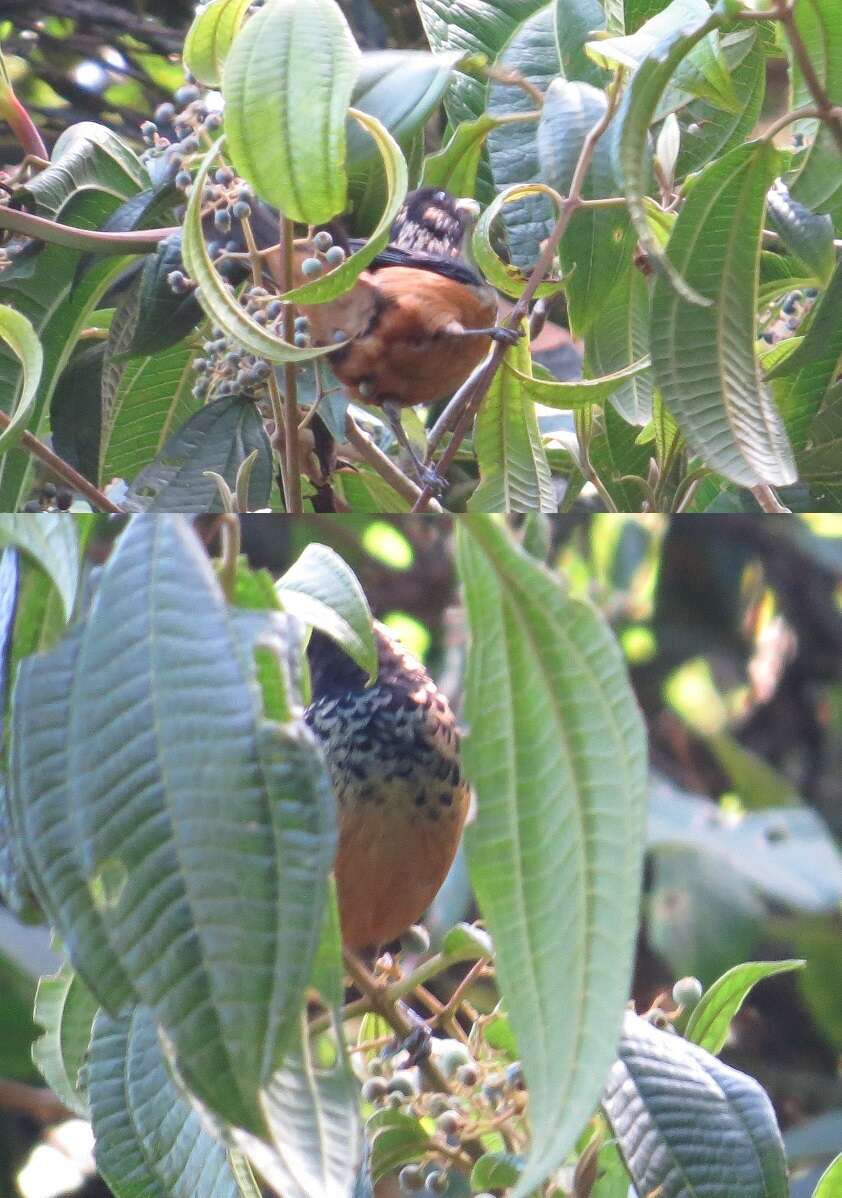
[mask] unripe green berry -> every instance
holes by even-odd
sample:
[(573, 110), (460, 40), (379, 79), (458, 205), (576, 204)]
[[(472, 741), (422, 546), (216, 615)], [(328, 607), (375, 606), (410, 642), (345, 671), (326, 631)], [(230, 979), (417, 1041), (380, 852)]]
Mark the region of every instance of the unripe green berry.
[(672, 996), (677, 1005), (687, 1009), (692, 1009), (697, 1005), (703, 995), (703, 987), (699, 979), (691, 976), (679, 979), (673, 987)]

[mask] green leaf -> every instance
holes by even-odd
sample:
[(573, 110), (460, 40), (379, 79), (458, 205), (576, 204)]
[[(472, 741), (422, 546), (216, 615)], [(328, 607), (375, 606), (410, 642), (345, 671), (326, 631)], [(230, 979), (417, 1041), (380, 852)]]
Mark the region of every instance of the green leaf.
[(12, 413), (11, 423), (0, 434), (0, 453), (6, 452), (18, 442), (28, 427), (30, 417), (34, 407), (43, 364), (43, 352), (35, 331), (27, 318), (12, 308), (5, 305), (0, 305), (0, 340), (8, 344), (21, 364), (22, 378), (20, 395)]
[[(584, 337), (603, 308), (608, 296), (617, 282), (626, 272), (634, 251), (635, 239), (630, 236), (630, 224), (625, 205), (604, 209), (583, 209), (573, 213), (560, 245), (559, 256), (565, 280), (570, 329), (576, 337)], [(563, 195), (569, 194), (579, 157), (587, 135), (605, 115), (607, 108), (606, 94), (587, 84), (556, 79), (546, 93), (537, 135), (540, 177)], [(583, 183), (581, 193), (584, 200), (618, 196), (620, 186), (615, 177), (609, 143), (603, 137), (595, 146), (590, 168)]]
[(663, 276), (655, 281), (650, 332), (653, 372), (664, 401), (690, 446), (708, 467), (740, 486), (793, 483), (797, 476), (786, 430), (762, 378), (755, 352), (755, 319), (760, 246), (766, 194), (779, 168), (780, 153), (769, 143), (756, 142), (741, 146), (707, 168), (698, 178), (678, 218), (668, 245), (669, 260), (695, 291), (705, 296), (709, 305), (702, 308), (687, 302)]
[(822, 1175), (813, 1194), (813, 1198), (834, 1198), (839, 1193), (842, 1186), (842, 1154), (839, 1154)]
[[(591, 605), (571, 599), (557, 579), (516, 546), (492, 518), (468, 516), (457, 524), (457, 563), (466, 596), (470, 635), (464, 713), (470, 731), (463, 747), (463, 763), (477, 794), (478, 816), (465, 833), (472, 882), (494, 943), (501, 994), (518, 1043), (530, 1096), (531, 1150), (514, 1196), (520, 1198), (539, 1186), (563, 1161), (592, 1112), (613, 1052), (628, 990), (637, 924), (647, 786), (645, 733), (618, 645)], [(574, 940), (582, 949), (572, 958), (568, 950)]]
[(422, 1158), (431, 1141), (420, 1120), (401, 1111), (384, 1109), (371, 1116), (366, 1124), (366, 1136), (370, 1145), (370, 1172), (375, 1183), (404, 1164)]
[(662, 96), (679, 65), (702, 39), (720, 26), (722, 19), (718, 12), (699, 16), (666, 36), (653, 47), (637, 68), (627, 89), (615, 120), (617, 132), (613, 142), (616, 170), (623, 183), (630, 217), (637, 231), (641, 247), (659, 270), (666, 274), (673, 287), (689, 302), (703, 305), (708, 303), (683, 280), (673, 264), (663, 253), (658, 239), (649, 223), (645, 201), (649, 183), (648, 132)]
[(258, 1092), (280, 1061), (292, 1033), (320, 935), (326, 881), (335, 851), (334, 798), (313, 738), (301, 721), (279, 724), (264, 720), (254, 658), (260, 643), (287, 642), (286, 622), (279, 612), (227, 612), (206, 556), (188, 525), (174, 517), (131, 522), (108, 560), (90, 616), (54, 653), (31, 659), (20, 670), (14, 714), (15, 817), (37, 862), (34, 871), (75, 968), (116, 1011), (132, 988), (153, 1009), (175, 1056), (179, 1073), (201, 1101), (238, 1126), (264, 1129), (266, 1116)]
[(103, 918), (93, 901), (82, 859), (82, 846), (76, 831), (69, 781), (67, 732), (83, 627), (77, 624), (53, 652), (28, 657), (19, 667), (12, 708), (9, 805), (14, 833), (23, 855), (27, 873), (38, 900), (59, 935), (72, 964), (99, 1002), (114, 1013), (134, 997), (133, 987), (106, 934)]
[(840, 261), (828, 286), (821, 296), (813, 312), (809, 327), (804, 338), (794, 351), (770, 371), (768, 378), (775, 383), (775, 394), (787, 421), (787, 429), (797, 451), (804, 448), (810, 423), (821, 407), (822, 401), (838, 372), (842, 361), (842, 328), (838, 319), (839, 306), (842, 301), (842, 263)]
[(650, 295), (649, 284), (644, 274), (629, 262), (625, 277), (621, 278), (607, 297), (596, 316), (585, 340), (585, 370), (590, 376), (616, 377), (628, 372), (629, 377), (596, 402), (609, 398), (616, 411), (629, 423), (642, 426), (652, 418), (653, 383), (651, 369), (640, 369), (641, 360), (648, 361), (649, 339)]
[(79, 580), (79, 547), (77, 533), (73, 520), (57, 519), (33, 519), (19, 515), (0, 515), (0, 546), (14, 545), (38, 564), (55, 586), (61, 598), (65, 620), (69, 620), (73, 612)]
[(770, 1100), (757, 1081), (728, 1067), (689, 1041), (660, 1030), (628, 1011), (625, 1018), (618, 1059), (610, 1071), (603, 1104), (636, 1189), (641, 1195), (657, 1191), (662, 1198), (671, 1198), (716, 1190), (726, 1175), (729, 1198), (786, 1198), (789, 1192), (783, 1146)]
[(510, 1153), (495, 1152), (483, 1154), (474, 1165), (470, 1176), (471, 1187), (475, 1190), (503, 1189), (516, 1184), (520, 1175), (522, 1164), (520, 1158)]
[[(505, 294), (516, 298), (523, 293), (532, 267), (524, 271), (512, 262), (504, 261), (496, 251), (492, 238), (492, 229), (497, 218), (509, 204), (516, 204), (525, 197), (543, 195), (552, 200), (560, 214), (563, 201), (556, 191), (541, 183), (514, 185), (501, 192), (483, 212), (472, 234), (472, 252), (478, 266), (484, 276), (492, 285)], [(562, 290), (561, 281), (545, 279), (535, 291), (535, 297), (554, 296)]]
[(804, 451), (799, 456), (799, 464), (803, 480), (809, 484), (812, 494), (818, 499), (828, 497), (835, 506), (834, 495), (842, 483), (842, 395), (842, 386), (836, 384), (828, 393), (824, 404), (810, 424)]
[(731, 969), (710, 986), (690, 1015), (684, 1033), (686, 1038), (712, 1054), (718, 1055), (726, 1042), (731, 1022), (740, 1010), (746, 998), (755, 985), (765, 978), (781, 973), (803, 968), (807, 964), (803, 959), (771, 962), (752, 962), (739, 965)]
[(829, 216), (816, 215), (792, 198), (782, 181), (778, 180), (769, 192), (768, 201), (768, 210), (772, 225), (780, 234), (787, 249), (799, 259), (816, 277), (822, 285), (827, 285), (834, 271), (836, 264), (833, 223)]
[(494, 955), (493, 944), (489, 935), (483, 929), (464, 923), (458, 923), (447, 931), (442, 939), (441, 950), (447, 957), (455, 960), (478, 960), (484, 958), (492, 959)]
[[(377, 120), (398, 143), (405, 144), (423, 126), (439, 103), (450, 81), (453, 68), (463, 55), (457, 51), (436, 55), (424, 51), (406, 50), (380, 50), (365, 53), (361, 56), (359, 71), (351, 99), (352, 106)], [(347, 132), (347, 156), (350, 169), (356, 170), (361, 166), (378, 162), (377, 147), (354, 122), (349, 122)]]
[(536, 372), (533, 377), (526, 375), (508, 363), (504, 363), (503, 372), (513, 374), (520, 382), (524, 391), (532, 400), (545, 406), (563, 410), (568, 410), (586, 407), (592, 404), (601, 404), (614, 395), (631, 380), (649, 372), (651, 362), (645, 357), (614, 373), (597, 378), (588, 378), (569, 381), (558, 380), (538, 366), (532, 366)]
[(764, 25), (723, 35), (720, 42), (726, 62), (738, 58), (745, 50), (745, 57), (730, 62), (731, 85), (739, 105), (738, 112), (729, 112), (704, 99), (695, 98), (679, 111), (683, 135), (675, 176), (680, 179), (748, 139), (755, 129), (762, 109), (766, 83), (766, 46), (773, 38)]
[[(492, 80), (488, 90), (487, 111), (497, 118), (532, 115), (532, 119), (501, 124), (488, 135), (487, 154), (495, 190), (499, 192), (512, 185), (543, 179), (539, 166), (537, 136), (539, 108), (533, 96), (521, 89)], [(495, 62), (495, 69), (523, 77), (543, 94), (559, 72), (553, 4), (541, 8), (517, 27)], [(521, 197), (501, 211), (501, 224), (505, 229), (507, 249), (515, 266), (528, 271), (538, 257), (540, 246), (552, 230), (552, 211), (546, 199), (540, 194), (523, 193)]]
[(98, 478), (107, 484), (114, 478), (131, 480), (158, 455), (175, 430), (179, 430), (202, 405), (191, 392), (195, 377), (192, 366), (195, 347), (185, 341), (144, 356), (128, 357), (145, 297), (143, 285), (140, 281), (123, 296), (114, 314), (102, 369), (102, 421)]
[[(140, 1006), (114, 1019), (101, 1012), (95, 1020), (88, 1069), (90, 1098), (97, 1167), (116, 1198), (241, 1198), (242, 1193), (223, 1144), (204, 1127), (201, 1116), (173, 1079), (163, 1054), (155, 1022), (148, 1008)], [(249, 1198), (257, 1198), (257, 1186), (252, 1186)]]
[(356, 576), (341, 557), (326, 545), (311, 542), (297, 560), (278, 581), (276, 588), (282, 607), (303, 622), (317, 628), (332, 638), (373, 680), (378, 673), (378, 655), (368, 601)]
[[(480, 482), (468, 503), (469, 510), (481, 512), (523, 512), (527, 511), (556, 512), (557, 506), (550, 470), (541, 438), (533, 401), (516, 375), (510, 370), (498, 370), (477, 414), (474, 433), (474, 445), (479, 468)], [(529, 374), (531, 363), (528, 344), (523, 340), (506, 354), (506, 361), (517, 362), (524, 374)]]
[(221, 510), (221, 503), (214, 479), (206, 477), (208, 470), (219, 474), (233, 491), (238, 470), (247, 457), (256, 449), (259, 455), (251, 474), (249, 490), (249, 509), (267, 507), (272, 478), (272, 454), (262, 421), (252, 400), (226, 396), (202, 407), (168, 438), (156, 458), (135, 477), (123, 502), (124, 510), (136, 512), (208, 512)]
[[(470, 5), (454, 7), (452, 0), (417, 0), (416, 6), (430, 47), (436, 52), (455, 50), (493, 62), (518, 26), (539, 9), (546, 6), (547, 0), (472, 0)], [(458, 71), (445, 99), (445, 106), (451, 126), (455, 127), (463, 121), (479, 118), (486, 107), (488, 84), (484, 77)]]
[(232, 44), (248, 9), (250, 0), (212, 0), (196, 14), (187, 33), (184, 45), (183, 56), (185, 66), (200, 83), (207, 87), (217, 87), (221, 84), (224, 65)]
[(84, 476), (96, 484), (99, 480), (99, 457), (102, 411), (101, 395), (103, 362), (107, 343), (102, 341), (78, 345), (68, 365), (58, 379), (51, 398), (49, 417), (53, 451)]
[(336, 1022), (332, 1030), (335, 1060), (328, 1066), (318, 1063), (317, 1046), (311, 1045), (303, 1015), (298, 1042), (290, 1051), (283, 1065), (270, 1080), (262, 1099), (271, 1136), (271, 1146), (253, 1136), (237, 1133), (234, 1138), (251, 1163), (277, 1194), (290, 1198), (348, 1198), (358, 1170), (363, 1148), (358, 1106), (358, 1084), (349, 1065), (343, 1037)]
[(87, 190), (90, 198), (100, 192), (102, 221), (86, 227), (97, 227), (109, 217), (117, 206), (105, 200), (106, 195), (124, 201), (150, 185), (148, 173), (131, 147), (106, 126), (84, 120), (64, 130), (53, 146), (50, 165), (32, 177), (18, 193), (34, 203), (36, 214), (66, 223), (67, 202)]
[(56, 975), (39, 979), (34, 1008), (34, 1019), (45, 1031), (32, 1045), (33, 1061), (52, 1090), (67, 1107), (83, 1119), (90, 1119), (87, 1095), (79, 1080), (79, 1071), (85, 1061), (91, 1036), (92, 1024), (98, 1008), (96, 998), (66, 963)]
[(555, 30), (558, 53), (563, 77), (571, 81), (581, 81), (597, 87), (604, 87), (610, 78), (609, 73), (595, 63), (584, 51), (585, 44), (592, 36), (606, 28), (606, 14), (601, 0), (557, 0), (555, 7)]
[(225, 63), (222, 89), (225, 101), (225, 127), (233, 164), (259, 197), (276, 206), (287, 218), (310, 225), (328, 221), (346, 208), (346, 116), (359, 66), (359, 51), (347, 23), (335, 0), (274, 0), (252, 15), (236, 38)]
[[(806, 121), (799, 124), (799, 131), (807, 136), (810, 143), (796, 165), (796, 173), (789, 183), (793, 198), (815, 213), (830, 213), (837, 231), (842, 229), (842, 184), (840, 177), (842, 155), (831, 128), (824, 122)], [(842, 105), (842, 25), (838, 5), (832, 0), (798, 0), (793, 13), (796, 28), (818, 79), (832, 103)], [(788, 38), (783, 38), (789, 60), (793, 107), (814, 104), (814, 99)]]
[(461, 122), (441, 150), (427, 157), (424, 162), (420, 186), (443, 188), (453, 195), (470, 198), (475, 194), (477, 173), (485, 141), (489, 134), (503, 119), (485, 113), (475, 120)]

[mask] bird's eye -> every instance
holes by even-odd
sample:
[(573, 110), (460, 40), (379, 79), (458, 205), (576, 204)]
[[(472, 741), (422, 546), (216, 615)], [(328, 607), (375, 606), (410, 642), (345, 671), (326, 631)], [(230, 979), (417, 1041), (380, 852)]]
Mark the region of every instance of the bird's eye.
[(443, 203), (447, 198), (447, 194), (444, 190), (439, 190), (434, 193), (433, 199), (438, 203)]

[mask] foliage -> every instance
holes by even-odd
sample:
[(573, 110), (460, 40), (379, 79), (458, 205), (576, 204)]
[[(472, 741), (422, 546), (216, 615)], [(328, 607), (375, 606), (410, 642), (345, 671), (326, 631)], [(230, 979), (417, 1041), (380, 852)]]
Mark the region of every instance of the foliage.
[[(329, 634), (367, 671), (372, 665), (371, 595), (359, 585), (376, 561), (388, 582), (376, 608), (385, 616), (418, 546), (431, 543), (420, 522), (356, 518), (289, 521), (224, 515), (199, 531), (224, 533), (215, 569), (194, 529), (177, 515), (82, 527), (82, 536), (36, 537), (29, 517), (6, 521), (3, 571), (18, 569), (1, 605), (3, 642), (17, 649), (7, 753), (9, 801), (1, 822), (4, 897), (26, 884), (60, 937), (64, 966), (38, 985), (34, 1061), (67, 1106), (93, 1122), (98, 1166), (114, 1195), (257, 1195), (259, 1182), (284, 1198), (351, 1198), (397, 1177), (403, 1193), (529, 1196), (594, 1195), (703, 1192), (725, 1173), (738, 1198), (781, 1198), (789, 1193), (784, 1147), (770, 1100), (754, 1077), (718, 1059), (759, 982), (767, 989), (810, 978), (814, 953), (799, 921), (831, 919), (842, 897), (842, 859), (823, 820), (781, 785), (776, 809), (738, 812), (647, 776), (645, 728), (627, 664), (648, 719), (652, 702), (634, 638), (647, 620), (667, 648), (682, 589), (665, 590), (684, 523), (598, 518), (582, 539), (575, 521), (525, 522), (519, 529), (481, 514), (460, 518), (449, 566), (465, 590), (465, 766), (477, 795), (477, 815), (467, 834), (467, 864), (478, 910), (446, 884), (424, 928), (409, 929), (398, 952), (371, 963), (343, 955), (358, 997), (347, 994), (330, 871), (336, 836), (334, 804), (324, 766), (301, 716), (308, 687), (301, 646), (310, 626)], [(685, 976), (640, 1015), (625, 1011), (641, 917), (650, 940), (657, 934), (657, 869), (679, 852), (737, 876), (766, 929), (805, 947), (804, 960), (731, 960), (717, 981), (705, 944), (691, 960), (709, 985)], [(687, 651), (714, 662), (733, 626), (771, 602), (769, 589), (748, 590), (752, 565), (762, 559), (783, 611), (805, 595), (771, 574), (787, 553), (813, 562), (816, 578), (842, 575), (839, 542), (789, 521), (766, 543), (756, 518), (743, 531), (744, 584), (710, 626), (696, 622), (697, 642), (656, 656), (672, 707), (685, 713), (687, 736), (723, 737), (723, 728), (692, 724), (710, 696), (687, 666)], [(17, 597), (33, 576), (57, 598), (37, 640)], [(748, 807), (757, 778), (745, 748), (725, 781)], [(661, 940), (668, 965), (687, 962), (688, 935)], [(648, 849), (656, 874), (639, 906), (649, 793)], [(240, 555), (240, 533), (253, 561), (266, 552), (278, 581)], [(721, 953), (734, 952), (735, 928), (716, 927)], [(106, 567), (94, 570), (84, 546), (91, 535)], [(424, 603), (434, 572), (428, 567), (416, 595)], [(698, 915), (716, 916), (713, 902), (696, 897)], [(815, 1193), (831, 1193), (837, 1162)], [(691, 912), (676, 904), (673, 925)], [(418, 1035), (423, 1013), (433, 1036)]]
[[(452, 190), (481, 204), (470, 252), (489, 282), (517, 304), (503, 322), (524, 331), (519, 347), (495, 346), (483, 372), (460, 389), (459, 409), (445, 428), (437, 410), (405, 410), (404, 431), (448, 485), (443, 503), (453, 510), (551, 512), (572, 507), (583, 489), (610, 511), (838, 510), (842, 488), (838, 451), (839, 293), (842, 197), (842, 13), (836, 0), (498, 0), (460, 4), (416, 0), (427, 48), (365, 49), (336, 0), (212, 0), (197, 13), (183, 43), (184, 63), (195, 79), (167, 96), (173, 66), (120, 37), (127, 81), (105, 93), (136, 116), (146, 147), (137, 147), (125, 111), (118, 133), (92, 120), (72, 123), (43, 160), (41, 99), (25, 71), (16, 97), (14, 70), (0, 72), (0, 110), (29, 158), (7, 176), (10, 204), (0, 207), (0, 225), (12, 234), (0, 272), (0, 312), (16, 308), (5, 334), (14, 352), (0, 357), (0, 407), (13, 421), (0, 434), (0, 509), (52, 506), (34, 487), (34, 460), (95, 509), (135, 511), (396, 511), (437, 506), (435, 483), (409, 469), (381, 411), (350, 405), (329, 369), (334, 344), (317, 344), (307, 320), (331, 300), (350, 306), (359, 275), (384, 246), (407, 191), (420, 183)], [(528, 350), (545, 314), (528, 308), (540, 296), (583, 349), (584, 380), (554, 380)], [(33, 69), (44, 68), (58, 45), (79, 52), (73, 21), (51, 26), (31, 52)], [(784, 112), (764, 117), (768, 67), (784, 57), (790, 82)], [(313, 246), (307, 232), (344, 214), (354, 242)], [(383, 6), (383, 17), (399, 40), (413, 24), (405, 6)], [(73, 379), (101, 394), (67, 419)], [(157, 52), (172, 33), (149, 24)], [(31, 439), (51, 435), (60, 460)], [(296, 252), (258, 254), (296, 239)]]

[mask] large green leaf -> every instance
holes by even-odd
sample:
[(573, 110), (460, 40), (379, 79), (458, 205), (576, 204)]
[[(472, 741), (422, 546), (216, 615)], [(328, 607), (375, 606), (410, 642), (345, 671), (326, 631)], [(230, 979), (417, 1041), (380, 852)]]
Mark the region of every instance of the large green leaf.
[(822, 1175), (813, 1194), (813, 1198), (834, 1198), (839, 1193), (842, 1186), (842, 1154), (839, 1154)]
[(786, 1198), (789, 1192), (783, 1146), (770, 1100), (757, 1081), (728, 1067), (696, 1045), (659, 1029), (630, 1012), (626, 1013), (618, 1059), (610, 1071), (603, 1103), (636, 1189), (641, 1195), (656, 1192), (663, 1198), (684, 1198), (691, 1194), (715, 1193), (724, 1186), (730, 1198)]
[(685, 299), (698, 303), (701, 299), (680, 276), (669, 259), (665, 258), (660, 242), (649, 222), (645, 200), (649, 186), (650, 170), (648, 150), (649, 129), (661, 99), (677, 68), (701, 40), (721, 25), (722, 17), (717, 11), (705, 17), (701, 14), (689, 20), (657, 42), (634, 72), (616, 118), (616, 133), (613, 144), (617, 173), (622, 182), (631, 218), (643, 249), (658, 268), (666, 273), (672, 284)]
[[(474, 446), (479, 466), (480, 482), (469, 502), (470, 510), (478, 512), (514, 512), (537, 511), (555, 513), (557, 506), (550, 471), (537, 422), (534, 401), (516, 374), (504, 368), (497, 372), (477, 414), (474, 433)], [(528, 345), (523, 341), (507, 353), (506, 360), (526, 375), (532, 370)]]
[(328, 634), (373, 679), (378, 671), (378, 654), (372, 626), (372, 616), (366, 597), (356, 576), (337, 553), (326, 545), (311, 543), (277, 583), (277, 591), (282, 607), (302, 621)]
[(828, 215), (816, 215), (792, 198), (784, 184), (780, 180), (770, 191), (768, 199), (768, 209), (772, 225), (778, 232), (788, 250), (800, 260), (823, 285), (828, 284), (836, 266), (833, 223)]
[(0, 305), (0, 340), (7, 344), (21, 364), (21, 390), (9, 424), (0, 434), (0, 453), (6, 452), (17, 443), (27, 429), (37, 396), (37, 390), (43, 364), (43, 351), (34, 329), (26, 317), (7, 305)]
[(424, 160), (421, 185), (443, 188), (454, 195), (471, 197), (475, 194), (477, 173), (487, 135), (498, 125), (500, 119), (486, 113), (473, 121), (464, 121), (455, 129), (451, 137), (441, 149)]
[(319, 1044), (311, 1043), (303, 1016), (300, 1038), (282, 1066), (271, 1079), (262, 1098), (272, 1141), (271, 1145), (250, 1135), (238, 1135), (236, 1141), (254, 1167), (277, 1193), (289, 1198), (348, 1198), (358, 1171), (363, 1149), (358, 1106), (358, 1083), (350, 1067), (338, 1021), (332, 1030), (337, 1042), (326, 1046), (334, 1051), (333, 1064), (326, 1065), (318, 1059)]
[(600, 0), (555, 0), (555, 28), (557, 45), (562, 74), (565, 79), (585, 82), (597, 87), (604, 87), (610, 77), (609, 73), (595, 63), (584, 51), (585, 44), (593, 35), (606, 28), (606, 13)]
[(692, 1012), (685, 1028), (686, 1038), (712, 1054), (718, 1055), (726, 1041), (731, 1022), (741, 1008), (745, 999), (756, 984), (765, 978), (804, 967), (806, 963), (803, 959), (771, 962), (750, 962), (735, 966), (710, 986)]
[[(809, 145), (797, 164), (795, 178), (789, 183), (793, 197), (814, 212), (831, 214), (837, 231), (842, 231), (842, 152), (827, 123), (802, 122), (801, 132), (809, 135)], [(832, 103), (842, 105), (842, 14), (836, 0), (799, 0), (794, 7), (795, 25), (817, 77)], [(815, 101), (788, 38), (783, 38), (789, 58), (794, 106), (814, 105)]]
[(99, 478), (106, 484), (113, 478), (132, 479), (157, 456), (174, 430), (179, 430), (202, 404), (191, 392), (195, 377), (191, 366), (195, 347), (184, 341), (149, 355), (125, 357), (132, 342), (143, 296), (139, 280), (124, 298), (114, 314), (104, 359), (102, 377), (102, 418)]
[(113, 1019), (102, 1012), (96, 1018), (87, 1069), (97, 1168), (116, 1198), (237, 1198), (258, 1198), (259, 1191), (254, 1183), (244, 1192), (237, 1183), (226, 1148), (205, 1126), (198, 1111), (174, 1081), (164, 1057), (155, 1021), (147, 1007), (137, 1006), (128, 1013)]
[[(519, 89), (493, 80), (489, 87), (487, 109), (490, 115), (500, 118), (509, 115), (535, 114), (535, 120), (501, 124), (488, 135), (487, 152), (495, 189), (497, 193), (509, 186), (543, 178), (540, 171), (537, 137), (538, 125), (535, 98)], [(496, 68), (524, 77), (543, 94), (559, 70), (552, 5), (547, 5), (530, 16), (516, 29), (497, 59)], [(502, 209), (501, 217), (512, 262), (519, 268), (531, 269), (553, 224), (552, 208), (547, 199), (539, 195), (527, 195)]]
[(649, 358), (643, 358), (616, 372), (596, 378), (588, 378), (566, 381), (557, 379), (542, 367), (533, 363), (533, 377), (527, 376), (508, 363), (504, 364), (503, 371), (514, 374), (521, 384), (524, 391), (532, 400), (545, 406), (565, 410), (579, 409), (594, 404), (604, 404), (605, 400), (613, 397), (632, 380), (648, 372), (650, 365)]
[[(650, 289), (646, 276), (630, 261), (624, 276), (620, 278), (596, 315), (585, 341), (585, 363), (587, 372), (594, 376), (609, 376), (631, 371), (634, 364), (649, 354)], [(624, 419), (635, 425), (646, 425), (652, 416), (653, 383), (651, 370), (637, 371), (610, 393), (611, 403)]]
[(515, 1196), (530, 1194), (564, 1159), (591, 1114), (612, 1056), (628, 991), (637, 924), (647, 783), (645, 733), (616, 642), (592, 606), (570, 598), (559, 580), (523, 552), (491, 517), (469, 516), (457, 522), (457, 561), (465, 591), (471, 637), (466, 681), (465, 714), (470, 731), (463, 749), (464, 766), (477, 794), (478, 816), (467, 832), (468, 860), (478, 901), (494, 940), (501, 993), (518, 1043), (529, 1090), (532, 1145)]
[(56, 141), (52, 151), (50, 164), (26, 183), (19, 194), (34, 202), (36, 214), (58, 220), (66, 224), (65, 211), (68, 200), (85, 191), (91, 200), (98, 195), (103, 222), (115, 209), (107, 197), (123, 201), (149, 185), (148, 173), (131, 147), (106, 126), (86, 121), (68, 127)]
[(52, 652), (28, 657), (20, 665), (13, 698), (9, 801), (14, 833), (21, 849), (35, 895), (57, 932), (75, 969), (101, 1004), (114, 1013), (134, 997), (133, 987), (108, 938), (101, 913), (95, 905), (82, 860), (82, 848), (74, 824), (68, 770), (68, 727), (83, 630), (78, 624)]
[(185, 66), (198, 81), (208, 87), (217, 87), (221, 84), (225, 61), (235, 37), (245, 17), (250, 0), (213, 0), (196, 14), (186, 36), (183, 55)]
[(344, 16), (334, 0), (275, 0), (255, 12), (236, 38), (225, 63), (222, 88), (225, 99), (225, 127), (232, 159), (238, 173), (250, 183), (258, 196), (279, 208), (288, 218), (308, 224), (327, 222), (346, 207), (346, 116), (359, 66), (359, 51)]
[(249, 482), (249, 509), (267, 507), (272, 479), (272, 454), (263, 424), (253, 401), (233, 396), (215, 400), (200, 409), (168, 438), (157, 456), (137, 474), (123, 502), (125, 510), (135, 512), (204, 512), (221, 510), (221, 502), (215, 481), (206, 472), (218, 473), (233, 491), (238, 470), (249, 455), (256, 450), (258, 454)]
[(79, 579), (79, 547), (77, 531), (72, 520), (37, 518), (19, 515), (0, 515), (0, 546), (14, 545), (35, 561), (55, 586), (62, 600), (65, 618), (69, 620), (74, 607)]
[[(573, 214), (562, 239), (559, 252), (568, 303), (569, 326), (574, 336), (583, 337), (603, 310), (608, 297), (618, 280), (625, 275), (635, 247), (635, 239), (631, 234), (629, 217), (624, 205), (605, 209), (582, 209)], [(537, 135), (538, 154), (542, 179), (564, 195), (569, 193), (579, 157), (587, 135), (607, 112), (606, 94), (587, 83), (559, 80), (551, 84), (546, 94)], [(616, 196), (621, 189), (614, 172), (609, 142), (603, 137), (595, 146), (590, 167), (582, 186), (581, 195), (585, 200)]]
[(768, 142), (754, 142), (738, 148), (710, 166), (699, 176), (678, 218), (668, 245), (669, 261), (690, 286), (710, 302), (704, 307), (687, 302), (663, 275), (655, 281), (650, 334), (653, 371), (665, 403), (693, 451), (711, 468), (738, 485), (785, 484), (796, 481), (796, 470), (784, 425), (762, 377), (755, 353), (755, 323), (760, 248), (767, 191), (779, 169), (780, 153)]
[(824, 404), (809, 426), (805, 448), (799, 456), (799, 466), (803, 480), (810, 486), (811, 494), (827, 509), (834, 510), (842, 493), (842, 385), (836, 384), (828, 393)]
[(259, 644), (276, 642), (298, 660), (287, 618), (276, 612), (228, 613), (207, 559), (187, 524), (173, 517), (132, 521), (108, 561), (90, 617), (52, 653), (24, 663), (15, 697), (15, 819), (22, 824), (30, 867), (74, 965), (98, 996), (116, 1011), (132, 989), (153, 1009), (175, 1055), (180, 1074), (204, 1103), (234, 1123), (260, 1130), (266, 1126), (258, 1091), (279, 1063), (296, 1021), (320, 933), (326, 881), (335, 846), (334, 801), (321, 756), (303, 723), (265, 721), (255, 662)]
[(34, 1008), (34, 1019), (44, 1029), (41, 1037), (32, 1044), (33, 1059), (48, 1085), (67, 1107), (81, 1118), (88, 1119), (90, 1114), (85, 1088), (80, 1083), (79, 1072), (85, 1060), (91, 1036), (92, 1024), (98, 1008), (96, 999), (69, 965), (65, 964), (57, 974), (39, 979)]

